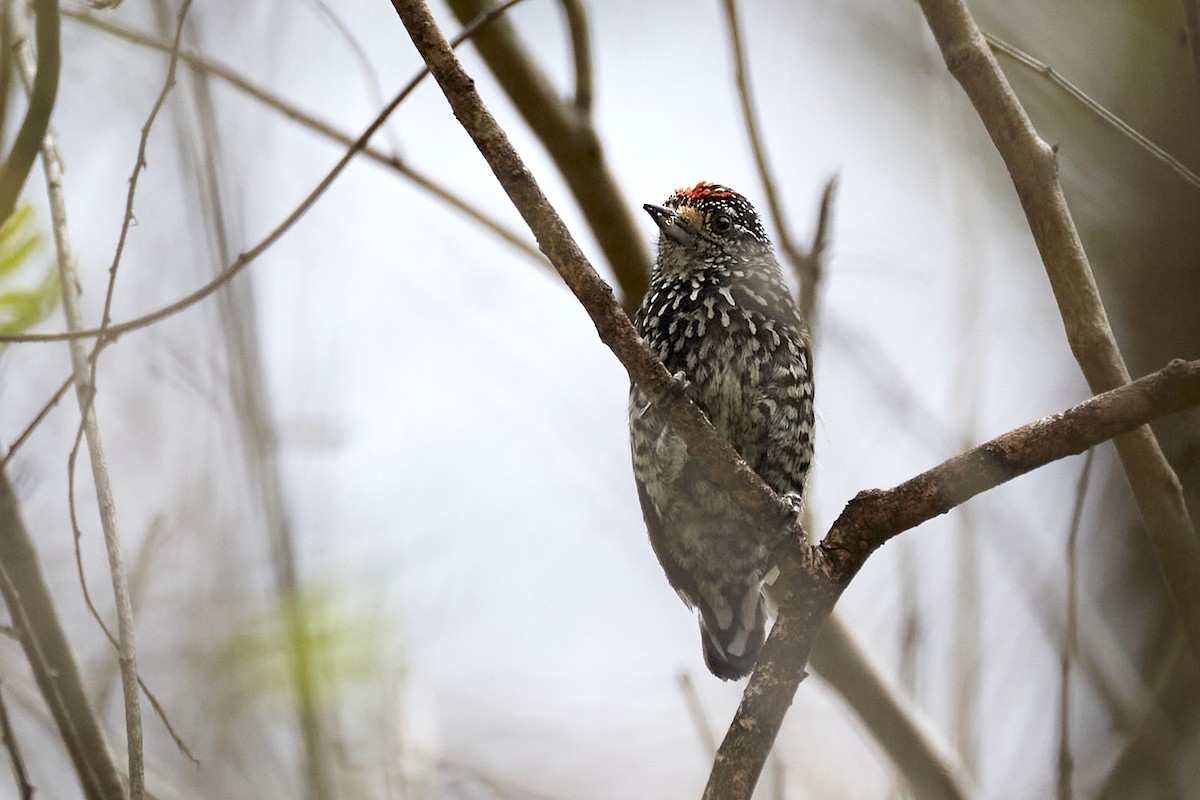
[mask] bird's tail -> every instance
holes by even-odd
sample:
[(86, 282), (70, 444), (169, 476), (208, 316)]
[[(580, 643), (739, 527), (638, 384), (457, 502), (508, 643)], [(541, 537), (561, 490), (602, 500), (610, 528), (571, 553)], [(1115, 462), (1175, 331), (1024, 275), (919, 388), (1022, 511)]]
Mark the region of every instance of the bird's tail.
[(724, 597), (735, 602), (725, 602), (717, 611), (710, 607), (700, 607), (700, 626), (704, 657), (709, 670), (716, 676), (724, 680), (735, 680), (747, 676), (754, 667), (764, 642), (767, 611), (761, 585), (743, 586), (740, 592), (729, 591)]

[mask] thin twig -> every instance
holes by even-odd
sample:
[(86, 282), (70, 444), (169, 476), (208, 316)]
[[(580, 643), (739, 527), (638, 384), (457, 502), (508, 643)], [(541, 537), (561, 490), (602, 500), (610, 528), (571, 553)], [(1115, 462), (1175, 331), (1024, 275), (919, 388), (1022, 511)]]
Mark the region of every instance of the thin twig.
[(73, 380), (73, 375), (69, 375), (55, 392), (43, 405), (35, 417), (26, 427), (9, 448), (0, 462), (0, 470), (5, 469), (9, 462), (18, 450), (58, 403), (69, 388)]
[[(94, 405), (94, 373), (89, 372), (89, 358), (82, 339), (69, 344), (82, 429), (86, 437), (110, 570), (118, 620), (118, 653), (124, 697), (130, 800), (142, 800), (144, 796), (144, 762), (134, 626), (112, 487)], [(53, 131), (45, 127), (40, 145), (56, 249), (67, 329), (77, 329), (83, 326), (78, 276), (69, 238), (62, 181), (62, 164), (58, 154)], [(33, 75), (34, 61), (24, 29), (25, 16), (17, 2), (10, 16), (13, 31), (15, 58), (33, 97), (36, 93), (40, 75)], [(68, 465), (73, 479), (75, 450)]]
[(30, 781), (23, 757), (2, 696), (0, 696), (0, 731), (5, 749), (7, 750), (17, 789), (22, 800), (32, 800), (35, 788)]
[(1074, 760), (1071, 751), (1070, 720), (1071, 668), (1076, 656), (1078, 646), (1077, 597), (1077, 543), (1095, 450), (1089, 450), (1085, 456), (1083, 468), (1077, 485), (1075, 502), (1072, 514), (1066, 547), (1067, 581), (1066, 623), (1061, 647), (1060, 670), (1059, 740), (1057, 768), (1057, 786), (1058, 800), (1072, 800)]
[[(51, 342), (93, 338), (103, 335), (111, 340), (128, 332), (147, 327), (184, 310), (207, 298), (251, 264), (292, 228), (313, 206), (357, 154), (363, 150), (367, 142), (401, 103), (405, 100), (429, 72), (425, 67), (410, 81), (376, 117), (327, 174), (291, 213), (260, 241), (237, 258), (218, 275), (194, 291), (171, 303), (147, 314), (103, 328), (83, 328), (79, 330), (45, 334), (22, 334), (0, 335), (0, 342)], [(482, 15), (455, 38), (455, 46), (468, 39), (484, 26), (522, 0), (509, 0)]]
[[(1009, 171), (1059, 307), (1069, 345), (1093, 394), (1128, 383), (1130, 375), (1117, 345), (1087, 257), (1058, 179), (1055, 151), (1040, 138), (1000, 68), (963, 0), (918, 0), (949, 69), (966, 92)], [(1200, 665), (1200, 543), (1185, 504), (1179, 480), (1166, 459), (1152, 430), (1146, 426), (1116, 440), (1118, 454), (1145, 525), (1146, 533), (1196, 663)]]
[[(146, 155), (151, 130), (160, 111), (174, 85), (184, 24), (193, 0), (183, 0), (178, 12), (175, 33), (171, 47), (166, 76), (162, 87), (142, 127), (135, 160), (129, 179), (124, 214), (114, 255), (109, 270), (109, 279), (104, 302), (101, 325), (102, 330), (111, 323), (111, 310), (117, 274), (126, 243), (129, 231), (134, 219), (134, 203), (140, 176), (147, 164)], [(97, 349), (103, 340), (102, 335), (96, 344)], [(95, 358), (93, 354), (93, 380), (95, 367)]]
[(560, 0), (568, 24), (573, 58), (575, 82), (574, 105), (579, 112), (586, 116), (592, 114), (593, 97), (592, 60), (589, 29), (586, 10), (582, 0)]
[[(35, 0), (37, 50), (35, 73), (29, 97), (29, 104), (11, 151), (0, 168), (0, 221), (6, 220), (13, 212), (18, 197), (41, 147), (56, 100), (61, 62), (58, 0)], [(27, 40), (26, 23), (22, 13), (19, 30), (10, 15), (10, 25), (15, 47), (17, 42)]]
[[(545, 264), (545, 259), (539, 251), (505, 225), (460, 197), (428, 175), (410, 166), (397, 155), (386, 153), (378, 148), (366, 144), (360, 151), (362, 156), (397, 173), (508, 243), (540, 264)], [(252, 82), (230, 68), (185, 48), (178, 56), (191, 68), (212, 76), (312, 131), (345, 147), (353, 147), (354, 137), (309, 114), (275, 94)], [(63, 16), (137, 45), (170, 53), (171, 43), (84, 12), (72, 9), (63, 9)]]
[(1200, 189), (1200, 177), (1175, 158), (1057, 72), (1053, 67), (991, 34), (984, 32), (984, 37), (993, 50), (1042, 75), (1065, 91), (1100, 119), (1121, 133), (1177, 174), (1195, 188)]

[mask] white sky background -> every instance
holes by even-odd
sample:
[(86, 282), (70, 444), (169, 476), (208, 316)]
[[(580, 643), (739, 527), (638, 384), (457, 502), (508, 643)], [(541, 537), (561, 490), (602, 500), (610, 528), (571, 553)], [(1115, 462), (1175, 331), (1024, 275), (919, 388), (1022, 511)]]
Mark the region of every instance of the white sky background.
[[(272, 408), (280, 436), (286, 508), (299, 542), (301, 575), (372, 626), (373, 667), (343, 681), (336, 719), (359, 777), (341, 782), (344, 796), (387, 797), (380, 765), (396, 757), (392, 727), (426, 756), (557, 798), (698, 797), (709, 768), (675, 678), (690, 672), (716, 731), (724, 732), (744, 685), (722, 684), (704, 670), (695, 622), (667, 585), (647, 543), (628, 465), (624, 373), (559, 279), (386, 170), (363, 161), (352, 166), (301, 223), (237, 280), (252, 283)], [(820, 533), (858, 489), (890, 486), (983, 439), (1082, 399), (1086, 389), (1070, 359), (1048, 286), (1003, 169), (958, 87), (946, 73), (915, 3), (741, 4), (757, 104), (795, 236), (809, 237), (823, 180), (841, 175), (817, 334), (818, 451), (810, 498)], [(293, 796), (298, 776), (291, 722), (281, 695), (231, 706), (211, 671), (234, 625), (270, 613), (271, 584), (265, 532), (249, 498), (226, 389), (224, 349), (212, 300), (109, 349), (102, 358), (99, 407), (128, 553), (135, 555), (157, 515), (165, 525), (138, 629), (142, 668), (205, 765), (191, 770), (145, 708), (153, 770), (195, 797)], [(595, 58), (597, 128), (631, 209), (702, 179), (724, 182), (766, 207), (742, 129), (720, 4), (648, 3), (589, 3)], [(977, 702), (980, 797), (1046, 796), (1054, 783), (1058, 649), (1038, 620), (1046, 603), (1061, 603), (1061, 558), (1080, 461), (1072, 459), (971, 502), (982, 561), (981, 680)], [(97, 320), (140, 126), (161, 83), (166, 60), (65, 20), (63, 81), (56, 115), (87, 308)], [(359, 60), (313, 3), (196, 1), (190, 23), (206, 53), (355, 136), (379, 109)], [(838, 606), (862, 644), (894, 681), (899, 658), (902, 550), (918, 564), (921, 623), (919, 705), (945, 736), (954, 724), (956, 561), (962, 516), (953, 514), (906, 535), (874, 556)], [(176, 154), (176, 107), (188, 99), (182, 81), (155, 129), (114, 310), (118, 320), (158, 307), (199, 285), (212, 271), (202, 214)], [(284, 217), (342, 152), (222, 84), (215, 84), (226, 196), (240, 253)], [(792, 797), (882, 797), (894, 783), (890, 765), (820, 679), (803, 683), (778, 744)], [(100, 676), (111, 656), (81, 604), (71, 553), (64, 466), (78, 414), (67, 399), (16, 460), (14, 476), (81, 659)], [(402, 107), (376, 144), (400, 143), (404, 157), (518, 229), (520, 221), (430, 80)], [(65, 345), (24, 345), (0, 355), (0, 438), (9, 443), (68, 370)], [(363, 48), (389, 97), (420, 64), (390, 5), (382, 0), (330, 2)], [(484, 96), (589, 255), (605, 268), (558, 176), (469, 47), (462, 53)], [(541, 64), (569, 91), (569, 53), (557, 4), (527, 0), (514, 17)], [(100, 531), (81, 459), (84, 548), (93, 595), (111, 608)], [(36, 760), (39, 797), (74, 796), (48, 738)], [(1105, 775), (1104, 734), (1085, 730), (1077, 741), (1080, 785)], [(155, 24), (143, 4), (129, 3), (107, 17), (146, 31)], [(479, 785), (443, 780), (423, 796), (492, 797)], [(1081, 720), (1106, 722), (1083, 689)], [(124, 741), (117, 707), (106, 714), (114, 744)], [(1050, 596), (1030, 597), (1031, 574), (1051, 585)], [(15, 645), (0, 642), (5, 665), (21, 664)], [(637, 211), (649, 248), (655, 229)]]

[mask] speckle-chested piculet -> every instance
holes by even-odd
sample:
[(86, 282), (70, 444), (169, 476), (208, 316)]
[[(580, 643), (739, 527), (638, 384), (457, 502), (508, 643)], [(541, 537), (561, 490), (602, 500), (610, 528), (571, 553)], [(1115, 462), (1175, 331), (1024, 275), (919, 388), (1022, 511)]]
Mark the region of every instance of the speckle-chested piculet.
[[(648, 292), (634, 319), (638, 331), (716, 428), (769, 486), (798, 509), (813, 454), (813, 395), (812, 362), (805, 327), (755, 209), (743, 196), (723, 186), (705, 182), (675, 192), (663, 206), (643, 206), (660, 228), (658, 254)], [(635, 385), (630, 394), (630, 427), (633, 469), (651, 544), (669, 580), (686, 604), (698, 611), (705, 662), (714, 675), (727, 680), (744, 677), (752, 670), (765, 637), (767, 606), (763, 588), (775, 575), (770, 552), (773, 531), (756, 530), (748, 515), (689, 460), (686, 446)]]

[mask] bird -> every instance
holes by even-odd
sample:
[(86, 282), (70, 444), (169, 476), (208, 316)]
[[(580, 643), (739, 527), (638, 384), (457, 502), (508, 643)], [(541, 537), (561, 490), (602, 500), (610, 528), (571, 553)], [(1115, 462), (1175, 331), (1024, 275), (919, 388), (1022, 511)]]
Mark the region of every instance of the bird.
[[(795, 514), (801, 511), (806, 478), (813, 458), (814, 410), (813, 368), (807, 329), (755, 208), (744, 196), (721, 184), (704, 181), (675, 191), (663, 204), (642, 206), (659, 228), (657, 256), (647, 292), (633, 320), (639, 334), (716, 429)], [(761, 530), (729, 494), (705, 477), (680, 438), (635, 383), (629, 397), (630, 444), (634, 477), (650, 543), (670, 583), (687, 606), (697, 612), (705, 664), (714, 675), (725, 680), (741, 679), (752, 671), (764, 642), (769, 609), (766, 589), (779, 573), (770, 554), (778, 532)]]

